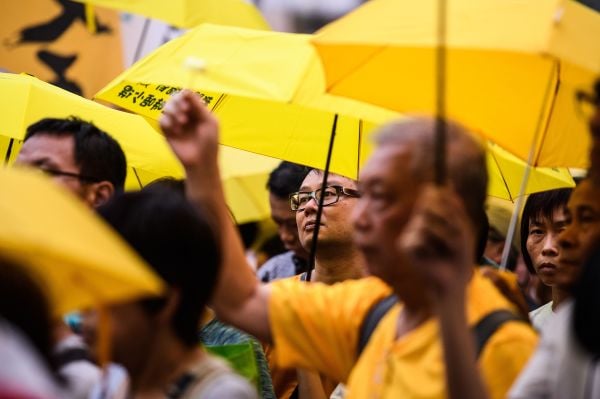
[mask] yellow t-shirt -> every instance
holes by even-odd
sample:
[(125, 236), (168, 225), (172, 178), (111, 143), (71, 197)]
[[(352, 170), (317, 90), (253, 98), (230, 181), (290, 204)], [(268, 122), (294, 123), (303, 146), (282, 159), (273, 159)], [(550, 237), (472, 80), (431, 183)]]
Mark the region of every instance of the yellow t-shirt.
[[(401, 305), (397, 304), (383, 317), (358, 361), (356, 355), (359, 330), (365, 316), (374, 303), (390, 294), (391, 288), (374, 276), (360, 280), (348, 281), (330, 286), (314, 283), (309, 285), (294, 281), (280, 281), (273, 283), (269, 309), (271, 328), (274, 342), (277, 348), (277, 362), (282, 365), (315, 369), (333, 379), (347, 383), (347, 398), (445, 398), (445, 379), (442, 349), (436, 320), (432, 319), (395, 341), (396, 327)], [(504, 398), (508, 390), (534, 350), (537, 343), (537, 335), (528, 325), (518, 322), (507, 322), (489, 339), (479, 359), (482, 375), (492, 398)], [(473, 325), (490, 312), (501, 309), (513, 309), (509, 302), (496, 290), (492, 283), (475, 272), (469, 284), (467, 295), (467, 315), (469, 324)]]

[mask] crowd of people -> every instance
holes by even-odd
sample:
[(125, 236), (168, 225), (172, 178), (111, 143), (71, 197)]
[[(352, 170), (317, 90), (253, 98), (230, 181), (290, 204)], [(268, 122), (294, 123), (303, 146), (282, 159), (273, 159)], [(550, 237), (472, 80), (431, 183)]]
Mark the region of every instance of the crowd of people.
[[(195, 93), (185, 90), (173, 96), (165, 107), (160, 127), (186, 172), (185, 181), (163, 178), (136, 192), (123, 192), (127, 161), (118, 143), (91, 123), (75, 118), (42, 120), (29, 127), (15, 166), (38, 168), (87, 205), (136, 251), (167, 287), (163, 295), (110, 305), (110, 364), (99, 364), (99, 317), (96, 309), (80, 309), (74, 324), (55, 317), (40, 281), (0, 252), (0, 398), (180, 398), (520, 398), (600, 398), (600, 346), (596, 338), (600, 325), (595, 306), (599, 302), (600, 198), (600, 80), (585, 98), (597, 108), (589, 123), (592, 140), (589, 174), (572, 189), (557, 189), (529, 195), (522, 212), (519, 244), (511, 248), (512, 268), (526, 267), (527, 280), (497, 268), (498, 245), (507, 234), (486, 214), (487, 182), (485, 150), (479, 139), (462, 126), (446, 120), (447, 183), (435, 184), (434, 166), (436, 119), (416, 116), (382, 126), (374, 135), (375, 149), (357, 180), (283, 161), (271, 174), (267, 185), (273, 220), (287, 252), (272, 257), (257, 272), (249, 265), (242, 240), (226, 204), (218, 163), (219, 124)], [(319, 231), (314, 261), (309, 259), (317, 222)], [(537, 292), (526, 284), (533, 279), (540, 281)], [(324, 204), (319, 222), (317, 216), (320, 200)]]

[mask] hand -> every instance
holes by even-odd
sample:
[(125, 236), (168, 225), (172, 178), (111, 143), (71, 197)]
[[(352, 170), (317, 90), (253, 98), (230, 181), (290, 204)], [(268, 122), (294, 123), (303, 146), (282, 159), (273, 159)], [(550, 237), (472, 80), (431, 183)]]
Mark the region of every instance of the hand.
[(464, 298), (464, 292), (473, 271), (475, 247), (475, 236), (473, 227), (461, 201), (454, 191), (446, 187), (440, 187), (433, 185), (427, 185), (421, 192), (414, 208), (413, 215), (397, 241), (397, 248), (408, 261), (410, 265), (422, 274), (424, 283), (430, 292), (434, 301), (455, 300), (454, 295), (459, 294)]
[(212, 168), (217, 168), (218, 140), (218, 121), (210, 112), (196, 94), (188, 90), (184, 90), (171, 98), (167, 103), (160, 121), (161, 128), (174, 152), (188, 172), (198, 169), (207, 169), (213, 173), (217, 171)]

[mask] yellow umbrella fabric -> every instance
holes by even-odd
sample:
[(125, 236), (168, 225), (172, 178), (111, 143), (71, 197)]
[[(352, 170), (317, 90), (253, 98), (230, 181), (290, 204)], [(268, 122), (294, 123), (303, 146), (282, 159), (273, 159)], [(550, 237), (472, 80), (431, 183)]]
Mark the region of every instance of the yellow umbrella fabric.
[(0, 199), (0, 254), (30, 269), (46, 288), (57, 315), (82, 308), (130, 300), (144, 296), (157, 295), (162, 292), (162, 281), (153, 274), (140, 257), (89, 209), (71, 194), (40, 174), (29, 171), (3, 168), (0, 172), (0, 186), (3, 190)]
[(266, 185), (270, 172), (279, 164), (280, 160), (221, 145), (219, 162), (221, 174), (224, 186), (226, 201), (238, 224), (268, 219), (271, 215)]
[[(0, 99), (0, 107), (6, 115), (12, 115), (0, 120), (0, 153), (4, 164), (13, 164), (22, 144), (26, 128), (30, 124), (44, 117), (65, 117), (73, 115), (92, 122), (115, 138), (122, 147), (127, 157), (128, 171), (125, 189), (132, 190), (138, 189), (161, 177), (184, 178), (184, 171), (163, 137), (142, 117), (110, 108), (68, 92), (28, 75), (0, 74), (0, 89), (4, 95)], [(240, 223), (265, 219), (270, 216), (267, 191), (265, 187), (269, 172), (277, 165), (278, 160), (230, 148), (223, 148), (220, 161), (228, 203), (236, 219)]]
[(136, 189), (160, 177), (167, 176), (184, 177), (183, 169), (171, 151), (164, 137), (154, 130), (145, 119), (135, 115), (110, 108), (61, 89), (31, 76), (0, 73), (0, 108), (5, 116), (0, 122), (0, 149), (6, 163), (13, 161), (19, 149), (28, 125), (46, 117), (64, 118), (72, 115), (93, 123), (116, 139), (126, 154), (128, 169), (126, 189)]
[[(157, 121), (164, 104), (172, 94), (184, 87), (191, 88), (201, 94), (210, 109), (219, 117), (221, 128), (221, 143), (226, 145), (268, 156), (324, 169), (334, 116), (339, 113), (331, 170), (336, 173), (356, 178), (364, 156), (361, 143), (370, 131), (378, 124), (397, 117), (396, 113), (351, 100), (325, 94), (323, 74), (316, 52), (309, 42), (310, 36), (209, 25), (205, 24), (164, 45), (137, 63), (106, 86), (95, 97)], [(193, 73), (183, 68), (191, 57), (196, 64), (203, 65), (202, 72)]]
[[(447, 0), (447, 67), (445, 73), (447, 88), (446, 98), (447, 114), (484, 135), (522, 159), (527, 160), (532, 141), (537, 136), (532, 164), (536, 166), (586, 167), (589, 142), (586, 121), (577, 115), (574, 100), (575, 89), (589, 87), (600, 70), (600, 41), (593, 39), (600, 36), (600, 14), (572, 0)], [(437, 0), (371, 0), (353, 12), (323, 28), (313, 40), (324, 66), (328, 92), (361, 100), (401, 112), (433, 113), (435, 109), (435, 60), (437, 41)]]
[[(487, 151), (487, 165), (489, 177), (488, 191), (487, 195), (507, 200), (514, 201), (519, 195), (520, 189), (520, 185), (524, 176), (527, 163), (492, 142), (488, 142)], [(527, 195), (538, 192), (559, 188), (574, 187), (575, 183), (568, 169), (564, 168), (550, 168), (538, 167), (532, 169), (523, 195)]]
[[(155, 125), (160, 116), (163, 104), (182, 87), (191, 86), (201, 94), (210, 108), (219, 118), (221, 129), (221, 143), (281, 159), (324, 169), (328, 141), (335, 109), (347, 115), (362, 116), (370, 120), (382, 122), (397, 118), (398, 114), (355, 101), (324, 94), (324, 80), (316, 54), (308, 42), (311, 36), (252, 31), (242, 29), (203, 25), (184, 36), (168, 43), (126, 71), (98, 93), (96, 97), (147, 117)], [(343, 116), (339, 118), (331, 170), (336, 173), (355, 178), (372, 150), (368, 135), (377, 124), (353, 117)], [(493, 147), (494, 156), (490, 155), (490, 194), (511, 200), (517, 195), (514, 187), (523, 175), (524, 163), (505, 154)], [(546, 190), (573, 183), (565, 169), (557, 173), (537, 169), (532, 172), (537, 183), (531, 185), (528, 192)], [(190, 55), (206, 64), (205, 71), (194, 76), (182, 68)], [(228, 157), (227, 147), (223, 147), (222, 159)], [(497, 165), (508, 169), (503, 173)], [(550, 178), (538, 178), (538, 174)]]
[(163, 21), (180, 28), (192, 28), (204, 22), (226, 25), (230, 25), (256, 29), (270, 29), (268, 24), (256, 7), (244, 0), (172, 0), (168, 1), (160, 0), (73, 0), (94, 6), (105, 7), (141, 15)]

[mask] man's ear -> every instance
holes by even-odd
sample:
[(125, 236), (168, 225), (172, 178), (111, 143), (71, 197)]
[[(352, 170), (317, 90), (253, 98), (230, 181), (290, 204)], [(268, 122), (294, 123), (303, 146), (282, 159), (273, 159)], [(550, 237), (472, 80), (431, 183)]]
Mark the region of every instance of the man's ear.
[(112, 183), (108, 181), (103, 181), (92, 184), (88, 192), (88, 202), (95, 208), (100, 206), (106, 203), (115, 193), (115, 189)]

